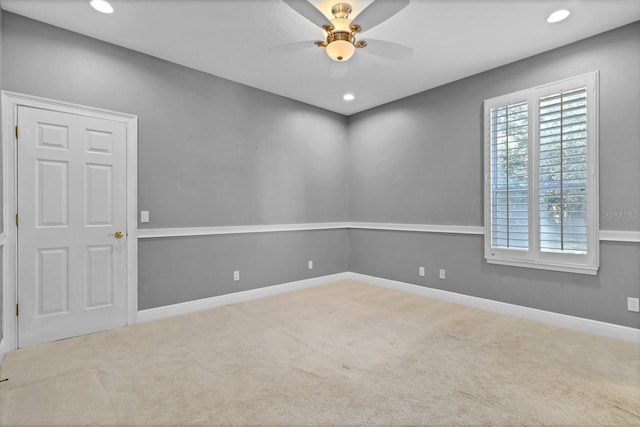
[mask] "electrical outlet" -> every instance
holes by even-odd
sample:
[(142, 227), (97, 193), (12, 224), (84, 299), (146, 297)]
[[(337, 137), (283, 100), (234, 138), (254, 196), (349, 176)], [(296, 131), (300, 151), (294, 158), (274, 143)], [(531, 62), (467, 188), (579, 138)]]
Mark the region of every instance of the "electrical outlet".
[(425, 268), (423, 267), (419, 267), (419, 275), (420, 277), (424, 277), (425, 275)]
[(444, 269), (440, 269), (439, 272), (439, 278), (443, 280), (446, 278), (446, 270)]
[(240, 279), (240, 275), (239, 271), (234, 271), (233, 276), (233, 280), (235, 281), (239, 281)]
[(640, 299), (638, 298), (628, 297), (627, 300), (627, 307), (628, 311), (633, 312), (640, 312)]
[(308, 268), (309, 270), (313, 269), (313, 262), (314, 261), (310, 260), (308, 262)]

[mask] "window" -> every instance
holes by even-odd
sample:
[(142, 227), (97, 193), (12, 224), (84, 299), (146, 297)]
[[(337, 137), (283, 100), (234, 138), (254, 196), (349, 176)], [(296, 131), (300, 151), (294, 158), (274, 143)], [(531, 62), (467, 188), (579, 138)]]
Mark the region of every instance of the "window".
[(489, 263), (589, 274), (597, 274), (599, 262), (598, 237), (598, 185), (597, 74), (596, 72), (486, 100), (484, 104), (485, 132), (485, 257)]

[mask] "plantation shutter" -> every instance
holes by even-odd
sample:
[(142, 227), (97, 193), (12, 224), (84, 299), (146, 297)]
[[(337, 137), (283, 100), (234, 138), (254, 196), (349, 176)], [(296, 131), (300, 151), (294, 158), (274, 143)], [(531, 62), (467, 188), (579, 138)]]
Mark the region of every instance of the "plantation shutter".
[(484, 200), (485, 258), (487, 263), (595, 275), (599, 268), (598, 131), (598, 73), (594, 72), (484, 100), (485, 183)]
[(512, 248), (527, 249), (529, 244), (528, 226), (529, 222), (528, 207), (528, 105), (526, 101), (514, 104), (506, 105), (491, 109), (490, 117), (491, 163), (491, 246), (497, 248)]
[(539, 244), (541, 252), (555, 252), (581, 254), (587, 254), (587, 158), (587, 87), (552, 94), (539, 99)]

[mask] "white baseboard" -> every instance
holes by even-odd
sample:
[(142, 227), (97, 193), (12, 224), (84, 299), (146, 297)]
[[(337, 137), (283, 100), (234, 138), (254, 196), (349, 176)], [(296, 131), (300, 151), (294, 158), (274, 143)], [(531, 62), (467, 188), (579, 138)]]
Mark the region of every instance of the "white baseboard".
[(640, 343), (640, 329), (633, 328), (594, 320), (572, 316), (496, 301), (412, 284), (355, 273), (348, 273), (348, 279), (409, 293), (482, 309), (503, 314), (510, 315), (552, 325), (636, 343)]
[(349, 273), (340, 273), (329, 275), (271, 286), (208, 298), (144, 310), (138, 311), (137, 322), (145, 322), (206, 309), (260, 298), (279, 294), (320, 285), (328, 283), (347, 279)]

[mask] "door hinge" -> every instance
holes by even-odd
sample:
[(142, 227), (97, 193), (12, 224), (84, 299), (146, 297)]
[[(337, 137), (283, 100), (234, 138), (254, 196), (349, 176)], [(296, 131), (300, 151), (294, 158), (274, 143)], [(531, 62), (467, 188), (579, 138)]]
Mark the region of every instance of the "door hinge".
[(19, 132), (18, 127), (16, 124), (15, 129), (15, 134), (17, 140), (18, 138)]
[(15, 218), (16, 226), (19, 226), (19, 216), (17, 212)]
[(16, 304), (16, 316), (19, 316), (19, 304)]

